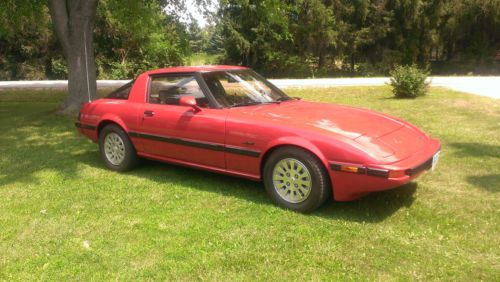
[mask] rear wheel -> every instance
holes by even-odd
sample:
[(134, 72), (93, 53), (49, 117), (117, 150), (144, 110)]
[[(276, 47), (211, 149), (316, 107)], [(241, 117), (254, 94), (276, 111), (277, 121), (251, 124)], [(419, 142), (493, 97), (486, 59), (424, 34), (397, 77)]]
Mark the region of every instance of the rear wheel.
[(99, 134), (99, 144), (101, 156), (108, 168), (117, 171), (124, 171), (129, 170), (136, 166), (139, 160), (134, 147), (127, 135), (122, 128), (115, 124), (111, 124), (104, 127)]
[(283, 207), (300, 212), (308, 213), (314, 210), (324, 203), (330, 194), (331, 189), (328, 175), (323, 165), (316, 156), (309, 152), (295, 147), (284, 147), (276, 150), (267, 160), (265, 164), (263, 173), (265, 186), (268, 193), (275, 203)]

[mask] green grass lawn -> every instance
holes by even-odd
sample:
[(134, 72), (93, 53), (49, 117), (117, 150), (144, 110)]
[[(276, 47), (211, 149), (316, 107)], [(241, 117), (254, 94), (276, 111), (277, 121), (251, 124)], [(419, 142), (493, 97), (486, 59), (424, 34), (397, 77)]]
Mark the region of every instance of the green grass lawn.
[(408, 120), (442, 142), (442, 155), (436, 171), (425, 174), (412, 183), (394, 190), (373, 194), (354, 202), (342, 203), (330, 202), (313, 214), (305, 215), (283, 210), (272, 204), (260, 183), (149, 161), (132, 172), (118, 173), (107, 170), (100, 159), (97, 145), (78, 135), (71, 120), (54, 115), (53, 111), (63, 97), (62, 93), (46, 91), (34, 92), (0, 93), (0, 280), (99, 280), (103, 279), (214, 280), (305, 280), (333, 279), (378, 280), (500, 280), (500, 101), (434, 88), (428, 96), (412, 100), (392, 99), (389, 87), (347, 88), (286, 90), (291, 95), (310, 100), (351, 105), (377, 110)]

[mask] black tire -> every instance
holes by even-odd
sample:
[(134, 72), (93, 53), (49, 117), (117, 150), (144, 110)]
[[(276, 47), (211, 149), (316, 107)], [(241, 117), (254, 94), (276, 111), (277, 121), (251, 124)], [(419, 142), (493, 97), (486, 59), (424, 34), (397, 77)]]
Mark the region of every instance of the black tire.
[[(308, 213), (313, 211), (319, 207), (328, 199), (331, 194), (331, 186), (329, 177), (321, 161), (313, 154), (305, 150), (295, 147), (282, 147), (275, 150), (265, 162), (263, 173), (263, 178), (266, 190), (274, 202), (279, 206), (302, 213)], [(297, 203), (291, 202), (283, 198), (278, 191), (281, 188), (276, 188), (273, 179), (273, 172), (278, 163), (291, 159), (299, 161), (308, 171), (311, 179), (310, 191), (306, 198), (302, 192), (301, 194), (305, 199)], [(289, 191), (288, 195), (293, 193)], [(282, 183), (277, 185), (284, 185)], [(287, 193), (283, 191), (281, 193)]]
[[(125, 171), (130, 170), (138, 164), (139, 160), (135, 149), (130, 140), (128, 136), (121, 127), (115, 124), (109, 124), (104, 127), (99, 133), (99, 145), (101, 157), (105, 163), (108, 168), (115, 171)], [(119, 137), (123, 144), (124, 150), (124, 156), (119, 162), (111, 160), (106, 154), (104, 146), (105, 141), (107, 136), (112, 134), (115, 137)]]

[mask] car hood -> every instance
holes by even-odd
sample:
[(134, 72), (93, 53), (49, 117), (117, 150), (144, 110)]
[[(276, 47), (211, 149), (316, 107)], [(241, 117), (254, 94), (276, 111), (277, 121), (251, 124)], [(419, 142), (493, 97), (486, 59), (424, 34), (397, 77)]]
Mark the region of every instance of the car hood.
[(341, 136), (353, 140), (364, 148), (375, 157), (382, 158), (396, 157), (400, 159), (406, 157), (423, 146), (425, 141), (428, 137), (422, 132), (409, 124), (389, 116), (368, 110), (332, 104), (298, 101), (291, 101), (278, 104), (272, 104), (240, 108), (246, 115), (251, 115), (257, 118), (267, 119), (285, 125), (312, 130), (334, 137)]

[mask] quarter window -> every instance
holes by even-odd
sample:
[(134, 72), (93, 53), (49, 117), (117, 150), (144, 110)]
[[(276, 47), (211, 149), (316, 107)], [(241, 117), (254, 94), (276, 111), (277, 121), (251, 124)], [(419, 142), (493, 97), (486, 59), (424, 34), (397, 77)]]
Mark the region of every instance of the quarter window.
[(116, 90), (112, 92), (108, 95), (105, 97), (108, 99), (120, 99), (127, 100), (129, 96), (134, 81), (132, 81), (122, 86)]
[(152, 104), (179, 105), (179, 99), (183, 96), (191, 96), (195, 97), (198, 106), (203, 107), (208, 107), (208, 100), (201, 89), (195, 77), (191, 75), (187, 75), (185, 76), (164, 76), (152, 77), (150, 89), (149, 88), (148, 102)]

